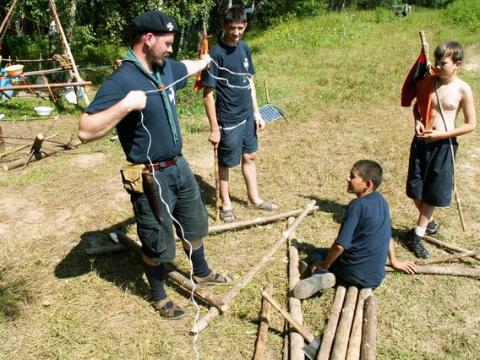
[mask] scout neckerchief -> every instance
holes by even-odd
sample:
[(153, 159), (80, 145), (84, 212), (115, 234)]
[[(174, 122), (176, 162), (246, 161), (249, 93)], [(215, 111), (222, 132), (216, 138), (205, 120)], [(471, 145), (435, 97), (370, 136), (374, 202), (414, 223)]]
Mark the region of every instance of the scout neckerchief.
[(178, 141), (178, 135), (175, 124), (172, 111), (170, 102), (168, 98), (168, 94), (164, 91), (160, 91), (165, 85), (163, 84), (158, 66), (156, 66), (153, 74), (146, 69), (139, 60), (131, 48), (128, 48), (128, 52), (123, 60), (131, 62), (134, 65), (150, 80), (154, 83), (154, 84), (159, 90), (165, 110), (166, 110), (168, 120), (175, 145)]

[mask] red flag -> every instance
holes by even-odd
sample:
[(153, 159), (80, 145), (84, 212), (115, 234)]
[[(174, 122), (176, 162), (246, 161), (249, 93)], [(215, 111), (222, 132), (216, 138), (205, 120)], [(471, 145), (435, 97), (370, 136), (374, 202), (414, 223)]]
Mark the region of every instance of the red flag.
[(401, 97), (401, 106), (409, 107), (416, 96), (416, 84), (421, 80), (429, 73), (429, 69), (427, 65), (427, 61), (425, 53), (423, 48), (417, 60), (409, 72), (406, 78), (402, 88)]
[[(199, 51), (199, 57), (204, 54), (207, 54), (209, 50), (208, 43), (208, 37), (206, 33), (205, 32), (203, 39), (202, 45)], [(203, 88), (202, 83), (202, 71), (200, 71), (196, 73), (195, 79), (194, 90), (197, 91), (201, 90)]]

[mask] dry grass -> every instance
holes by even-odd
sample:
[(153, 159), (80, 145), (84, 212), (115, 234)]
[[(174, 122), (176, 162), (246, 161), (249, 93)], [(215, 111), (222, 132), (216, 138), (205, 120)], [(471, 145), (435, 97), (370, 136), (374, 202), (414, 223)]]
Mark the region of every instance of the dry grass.
[[(146, 301), (148, 290), (136, 255), (128, 252), (90, 258), (83, 253), (86, 247), (108, 243), (106, 230), (120, 228), (135, 236), (129, 199), (122, 189), (118, 173), (123, 157), (120, 146), (105, 139), (35, 163), (24, 170), (0, 174), (0, 292), (9, 291), (16, 313), (8, 318), (0, 318), (0, 359), (66, 358), (193, 359), (190, 331), (194, 312), (184, 293), (174, 286), (168, 286), (167, 292), (188, 309), (190, 316), (177, 322), (164, 321), (155, 314)], [(272, 101), (286, 109), (291, 116), (289, 120), (271, 124), (261, 136), (261, 147), (258, 165), (262, 196), (279, 203), (285, 209), (301, 208), (313, 197), (322, 210), (303, 221), (297, 232), (302, 244), (302, 256), (314, 246), (328, 246), (336, 236), (345, 205), (351, 200), (344, 180), (353, 162), (361, 158), (371, 158), (382, 162), (386, 175), (381, 191), (390, 205), (394, 227), (401, 233), (413, 226), (416, 216), (412, 203), (403, 195), (411, 127), (410, 110), (398, 107), (398, 90), (407, 67), (403, 58), (414, 58), (418, 50), (416, 28), (421, 23), (431, 27), (429, 15), (420, 13), (404, 24), (388, 18), (383, 22), (376, 22), (383, 14), (349, 14), (346, 20), (335, 14), (301, 23), (293, 21), (252, 39), (257, 61), (258, 81), (269, 79)], [(378, 353), (381, 359), (474, 359), (480, 351), (480, 289), (476, 280), (462, 278), (389, 274), (376, 293), (379, 298)], [(197, 344), (202, 359), (243, 359), (252, 357), (263, 285), (270, 280), (275, 286), (275, 299), (285, 303), (287, 282), (286, 252), (280, 251), (235, 300), (229, 313), (218, 317), (200, 336)], [(469, 230), (467, 234), (461, 232), (455, 207), (438, 211), (437, 218), (442, 225), (440, 239), (471, 249), (480, 249), (478, 217), (480, 212), (476, 182), (480, 153), (477, 146), (480, 136), (478, 132), (461, 140), (457, 166), (458, 180)], [(227, 269), (238, 278), (262, 257), (282, 231), (284, 223), (216, 235), (206, 240), (207, 255), (211, 266)], [(185, 133), (185, 154), (205, 191), (208, 208), (212, 214), (212, 156), (205, 132)], [(334, 292), (327, 291), (321, 296), (303, 302), (306, 325), (317, 334), (321, 334)], [(240, 170), (232, 173), (232, 191), (236, 213), (243, 219), (260, 215), (245, 207), (246, 196)], [(281, 359), (283, 321), (275, 313), (269, 338), (266, 359)], [(75, 130), (77, 119), (69, 118), (58, 127), (62, 139)], [(1, 124), (5, 133), (29, 132), (25, 124)], [(323, 38), (305, 40), (305, 28), (330, 33)], [(479, 73), (469, 72), (464, 75), (474, 90), (480, 87)], [(384, 44), (384, 56), (371, 54), (374, 47), (362, 39)], [(180, 268), (187, 269), (186, 259), (179, 247), (177, 261)], [(398, 256), (412, 260), (413, 256), (397, 244)], [(31, 123), (32, 134), (44, 128), (44, 124)], [(284, 42), (287, 38), (295, 53), (288, 55)], [(188, 121), (207, 122), (203, 115)], [(430, 247), (434, 255), (442, 255), (443, 251)], [(458, 266), (476, 266), (472, 261)], [(395, 40), (398, 47), (388, 42), (389, 37)]]

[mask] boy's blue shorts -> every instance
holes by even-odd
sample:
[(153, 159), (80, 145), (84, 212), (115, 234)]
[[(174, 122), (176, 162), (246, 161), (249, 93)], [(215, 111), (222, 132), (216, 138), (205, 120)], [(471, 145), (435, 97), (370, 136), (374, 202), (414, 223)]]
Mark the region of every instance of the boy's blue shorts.
[[(164, 170), (155, 171), (155, 178), (160, 182), (162, 198), (169, 206), (172, 216), (181, 224), (186, 241), (199, 240), (208, 235), (208, 217), (197, 182), (186, 160), (180, 156), (176, 164)], [(142, 245), (142, 252), (158, 264), (173, 261), (175, 257), (176, 247), (176, 242), (173, 232), (174, 226), (178, 237), (182, 239), (182, 232), (178, 224), (173, 222), (164, 203), (159, 199), (161, 215), (163, 220), (160, 224), (152, 211), (145, 193), (140, 194), (131, 194), (131, 200), (137, 224), (137, 233)], [(157, 185), (155, 182), (155, 193), (159, 194)]]
[[(428, 142), (414, 137), (411, 146), (406, 191), (407, 196), (413, 199), (420, 199), (430, 205), (437, 207), (446, 207), (450, 205), (453, 186), (453, 178), (454, 170), (449, 139), (440, 140), (432, 142)], [(455, 155), (458, 147), (456, 138), (451, 138)]]
[(219, 125), (220, 125), (221, 138), (218, 149), (219, 166), (230, 168), (234, 167), (240, 164), (242, 154), (248, 154), (256, 152), (258, 149), (258, 142), (256, 130), (256, 124), (253, 116), (252, 116), (242, 121), (232, 122), (226, 122), (220, 121)]

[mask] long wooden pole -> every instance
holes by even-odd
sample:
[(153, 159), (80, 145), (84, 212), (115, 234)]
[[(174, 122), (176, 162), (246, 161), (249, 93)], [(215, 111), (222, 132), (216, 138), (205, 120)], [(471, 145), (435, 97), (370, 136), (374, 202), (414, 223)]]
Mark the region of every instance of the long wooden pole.
[[(54, 0), (49, 0), (50, 7), (52, 11), (56, 25), (60, 34), (61, 40), (64, 48), (71, 62), (72, 66), (73, 73), (78, 83), (83, 82), (83, 81), (80, 75), (69, 45), (62, 26), (57, 13), (56, 6)], [(89, 105), (90, 101), (83, 87), (81, 87), (86, 104)], [(76, 85), (71, 85), (74, 86)]]
[[(465, 253), (471, 251), (454, 245), (443, 242), (425, 234), (424, 239), (424, 240), (432, 244), (437, 246), (454, 252), (458, 252)], [(472, 255), (472, 259), (473, 258), (477, 260), (480, 260), (480, 256), (476, 255)]]
[(336, 292), (334, 300), (328, 319), (327, 325), (323, 333), (321, 346), (317, 356), (316, 360), (327, 360), (330, 358), (330, 354), (336, 331), (338, 323), (345, 297), (346, 292), (346, 288), (343, 286), (338, 286)]
[(347, 291), (339, 323), (337, 329), (334, 342), (330, 359), (333, 360), (337, 360), (341, 359), (344, 360), (347, 352), (348, 345), (348, 341), (352, 323), (353, 321), (353, 317), (358, 296), (358, 287), (350, 286)]
[(279, 220), (285, 219), (292, 216), (297, 216), (301, 214), (305, 209), (297, 209), (286, 212), (271, 215), (263, 217), (258, 217), (253, 219), (245, 220), (222, 224), (210, 226), (208, 233), (211, 234), (219, 233), (232, 230), (236, 230), (254, 226), (267, 224)]
[(362, 341), (360, 357), (361, 360), (375, 360), (376, 356), (376, 341), (377, 319), (377, 314), (378, 302), (376, 297), (372, 295), (365, 300), (364, 317), (362, 331)]
[(420, 260), (416, 261), (416, 264), (421, 265), (426, 265), (444, 263), (455, 261), (466, 257), (471, 257), (478, 256), (480, 255), (480, 251), (467, 251), (469, 252), (460, 253), (452, 255), (434, 258), (433, 258), (426, 260)]
[(218, 154), (218, 150), (217, 146), (213, 145), (214, 157), (214, 165), (215, 187), (215, 219), (217, 222), (220, 218), (220, 184), (219, 175)]
[(7, 14), (3, 20), (0, 26), (0, 49), (2, 49), (3, 38), (4, 38), (7, 28), (10, 23), (14, 10), (15, 10), (18, 3), (18, 0), (13, 0), (11, 5), (8, 10)]
[[(259, 325), (256, 343), (253, 358), (253, 360), (262, 360), (265, 349), (268, 335), (268, 331), (270, 320), (271, 304), (264, 298), (262, 298), (262, 307), (259, 321)], [(264, 288), (264, 292), (265, 292), (272, 296), (273, 292), (273, 285), (269, 282)]]
[[(242, 277), (222, 298), (224, 301), (224, 305), (219, 309), (223, 312), (227, 311), (230, 303), (240, 291), (243, 287), (247, 285), (264, 265), (271, 259), (274, 254), (285, 242), (291, 232), (295, 231), (296, 228), (310, 212), (316, 211), (319, 207), (315, 205), (315, 201), (312, 201), (305, 207), (304, 211), (300, 214), (292, 225), (285, 231), (282, 234), (275, 243), (259, 262), (246, 273)], [(206, 328), (211, 320), (216, 317), (219, 313), (216, 308), (211, 308), (208, 313), (198, 320), (194, 325), (192, 332), (194, 333), (198, 333)]]
[[(296, 239), (295, 233), (292, 232), (288, 238), (289, 270), (289, 292), (292, 291), (300, 280), (299, 265), (298, 243)], [(292, 328), (289, 333), (289, 356), (290, 360), (305, 360), (305, 355), (303, 351), (304, 341), (303, 337)], [(288, 301), (290, 314), (297, 322), (303, 325), (303, 315), (302, 311), (301, 300), (297, 299), (293, 296), (289, 296)], [(294, 220), (294, 217), (289, 217), (288, 220), (289, 225), (293, 224)]]
[(12, 85), (7, 87), (0, 87), (0, 92), (6, 91), (9, 90), (23, 90), (38, 89), (59, 88), (63, 88), (71, 86), (80, 86), (91, 85), (91, 81), (79, 81), (81, 82), (63, 83), (41, 84), (16, 85)]
[(364, 303), (367, 298), (372, 295), (372, 289), (365, 288), (360, 290), (355, 310), (354, 318), (350, 335), (346, 360), (357, 360), (360, 358), (361, 346), (361, 342), (363, 321), (364, 307)]
[[(419, 265), (415, 265), (415, 274), (438, 275), (445, 275), (474, 278), (480, 278), (480, 269), (476, 268), (465, 268), (451, 267), (431, 266), (427, 265), (423, 266)], [(395, 270), (389, 267), (386, 267), (386, 271), (391, 272), (397, 272), (404, 273), (399, 270)]]

